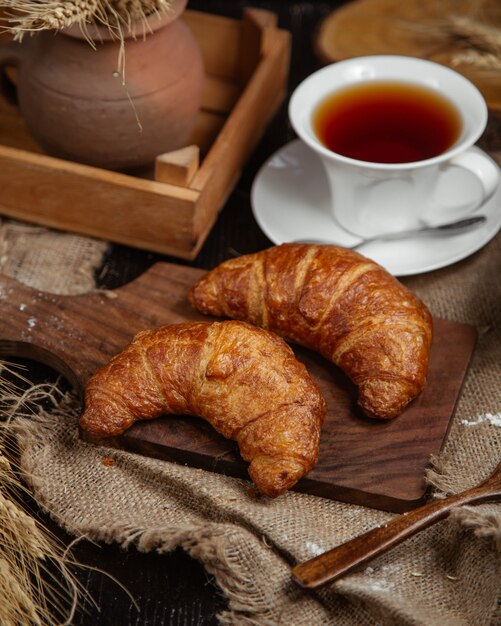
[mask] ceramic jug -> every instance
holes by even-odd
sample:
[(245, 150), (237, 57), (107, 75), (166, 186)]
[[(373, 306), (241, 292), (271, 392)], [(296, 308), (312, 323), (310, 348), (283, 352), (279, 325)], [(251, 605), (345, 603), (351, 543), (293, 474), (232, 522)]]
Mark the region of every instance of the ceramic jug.
[[(103, 27), (94, 27), (89, 30), (96, 47), (91, 46), (77, 26), (57, 33), (46, 31), (32, 37), (26, 36), (22, 43), (12, 42), (0, 46), (0, 70), (3, 96), (12, 101), (14, 95), (31, 134), (47, 154), (108, 169), (123, 170), (148, 166), (157, 155), (185, 146), (193, 130), (200, 106), (204, 77), (202, 57), (197, 43), (188, 27), (179, 18), (188, 0), (173, 0), (171, 9), (160, 15), (154, 15), (126, 32), (124, 46)], [(12, 90), (4, 69), (10, 65), (17, 69), (16, 94)]]

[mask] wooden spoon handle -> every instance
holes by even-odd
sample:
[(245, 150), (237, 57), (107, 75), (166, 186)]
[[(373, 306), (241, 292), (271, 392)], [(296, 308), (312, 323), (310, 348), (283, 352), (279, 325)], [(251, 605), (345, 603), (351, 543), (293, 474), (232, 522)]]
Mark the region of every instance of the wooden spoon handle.
[(375, 528), (343, 544), (320, 555), (297, 565), (292, 570), (293, 580), (303, 588), (315, 588), (335, 580), (343, 575), (364, 564), (412, 535), (445, 517), (452, 507), (470, 502), (486, 499), (493, 494), (491, 490), (482, 485), (445, 499), (431, 502), (410, 512), (397, 516), (381, 526)]

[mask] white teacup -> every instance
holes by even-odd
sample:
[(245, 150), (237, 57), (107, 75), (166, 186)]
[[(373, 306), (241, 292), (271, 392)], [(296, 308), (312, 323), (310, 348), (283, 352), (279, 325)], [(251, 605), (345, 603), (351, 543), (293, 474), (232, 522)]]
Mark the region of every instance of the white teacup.
[[(487, 121), (487, 106), (479, 90), (463, 76), (445, 66), (412, 57), (386, 55), (354, 58), (327, 66), (306, 78), (293, 92), (289, 105), (289, 116), (296, 133), (321, 159), (331, 186), (333, 216), (345, 230), (363, 237), (419, 227), (425, 224), (439, 224), (464, 217), (480, 208), (495, 192), (499, 183), (499, 168), (491, 159), (473, 145), (484, 131)], [(344, 156), (329, 149), (318, 135), (313, 122), (314, 115), (323, 101), (336, 91), (371, 81), (403, 83), (423, 87), (446, 98), (459, 113), (460, 124), (457, 138), (445, 151), (422, 160), (395, 163), (377, 162)], [(468, 177), (473, 177), (474, 197), (465, 199), (438, 193), (440, 184), (453, 168), (462, 168)]]

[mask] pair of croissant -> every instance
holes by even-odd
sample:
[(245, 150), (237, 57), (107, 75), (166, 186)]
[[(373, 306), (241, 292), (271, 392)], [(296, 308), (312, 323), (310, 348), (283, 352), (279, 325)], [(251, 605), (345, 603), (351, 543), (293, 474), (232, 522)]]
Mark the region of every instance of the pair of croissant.
[(276, 497), (294, 485), (317, 462), (320, 432), (327, 407), (315, 383), (284, 341), (276, 335), (315, 350), (339, 366), (358, 386), (358, 403), (368, 416), (384, 419), (396, 417), (425, 386), (432, 335), (432, 319), (424, 304), (385, 270), (358, 253), (333, 246), (286, 244), (222, 263), (193, 286), (188, 299), (201, 312), (240, 321), (186, 323), (140, 333), (128, 347), (91, 378), (86, 386), (85, 407), (79, 428), (96, 439), (120, 435), (137, 419), (148, 419), (166, 413), (199, 415), (209, 421), (218, 432), (237, 441), (243, 458), (250, 462), (249, 475), (264, 494)]

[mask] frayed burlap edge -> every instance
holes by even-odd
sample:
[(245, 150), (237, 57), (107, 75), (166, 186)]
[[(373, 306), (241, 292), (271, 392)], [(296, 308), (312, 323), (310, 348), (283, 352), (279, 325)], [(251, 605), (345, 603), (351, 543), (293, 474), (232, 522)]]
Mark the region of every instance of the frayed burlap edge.
[(501, 551), (501, 514), (498, 509), (494, 510), (479, 510), (475, 507), (467, 506), (463, 506), (452, 511), (451, 516), (451, 520), (458, 522), (462, 526), (473, 530), (474, 534), (478, 537), (491, 539), (496, 545), (497, 549)]
[[(32, 450), (38, 449), (38, 454), (42, 454), (47, 441), (47, 434), (51, 433), (55, 424), (78, 414), (79, 406), (78, 401), (71, 393), (63, 394), (55, 387), (45, 392), (53, 405), (50, 412), (40, 410), (38, 414), (20, 417), (18, 411), (15, 422), (21, 453), (21, 467), (26, 481), (31, 487), (38, 504), (64, 529), (78, 538), (108, 543), (116, 543), (123, 549), (133, 547), (142, 552), (156, 551), (160, 554), (169, 552), (179, 547), (203, 564), (204, 568), (215, 578), (221, 590), (228, 600), (228, 609), (218, 616), (219, 622), (225, 626), (276, 626), (275, 613), (276, 597), (268, 597), (266, 602), (261, 601), (263, 594), (241, 554), (239, 534), (230, 527), (222, 529), (220, 524), (205, 523), (201, 526), (186, 527), (179, 529), (163, 526), (145, 528), (120, 523), (112, 526), (95, 526), (79, 529), (72, 525), (65, 516), (54, 511), (44, 494), (44, 478), (37, 475), (33, 470), (37, 456)], [(284, 562), (284, 575), (288, 577), (288, 568)], [(79, 441), (82, 446), (90, 445)]]
[[(71, 533), (96, 541), (115, 542), (125, 549), (132, 546), (143, 552), (155, 551), (162, 553), (168, 552), (179, 546), (191, 556), (201, 561), (208, 572), (214, 576), (222, 591), (228, 599), (229, 610), (219, 616), (220, 622), (226, 626), (276, 626), (277, 602), (283, 602), (285, 606), (301, 593), (290, 584), (290, 576), (288, 564), (282, 559), (281, 572), (284, 581), (289, 581), (284, 587), (282, 599), (271, 593), (263, 598), (263, 590), (259, 588), (241, 552), (243, 529), (235, 529), (230, 525), (214, 524), (210, 522), (180, 529), (167, 526), (156, 526), (145, 528), (121, 523), (105, 527), (95, 526), (78, 529), (69, 524), (67, 518), (54, 512), (44, 493), (44, 477), (37, 476), (34, 461), (43, 451), (48, 436), (60, 419), (74, 421), (78, 408), (78, 401), (70, 394), (54, 400), (54, 406), (50, 413), (41, 411), (30, 419), (16, 419), (22, 454), (22, 467), (40, 505), (49, 512), (58, 524)], [(472, 530), (476, 536), (492, 540), (500, 548), (499, 538), (501, 511), (483, 505), (475, 507), (462, 507), (455, 510), (449, 519), (450, 523)], [(429, 483), (435, 485), (437, 498), (453, 490), (448, 472), (454, 470), (446, 451), (444, 457), (438, 457), (428, 475)], [(329, 624), (332, 616), (321, 604), (319, 597), (303, 595), (303, 603), (314, 603), (319, 617), (318, 624)], [(365, 596), (352, 591), (350, 583), (339, 586), (355, 605)], [(270, 549), (267, 558), (274, 559), (273, 567), (277, 567), (276, 556)], [(296, 617), (293, 621), (287, 620), (291, 624), (308, 623)], [(401, 623), (409, 624), (414, 623), (407, 614)], [(373, 624), (372, 620), (368, 617), (362, 623)], [(269, 563), (263, 562), (261, 567), (266, 568)], [(298, 615), (302, 611), (298, 602)], [(82, 441), (78, 445), (87, 446)]]
[[(461, 439), (463, 446), (447, 445), (440, 455), (432, 457), (425, 477), (427, 482), (433, 489), (433, 498), (442, 499), (457, 492), (459, 484), (468, 484), (465, 459), (471, 452), (464, 451), (464, 441), (476, 438), (482, 439), (490, 424), (494, 425), (495, 432), (500, 431), (496, 443), (501, 456), (501, 413), (493, 414), (488, 413), (471, 420), (456, 420), (453, 426), (453, 431), (460, 426), (466, 429), (466, 434)], [(449, 516), (449, 520), (473, 531), (476, 536), (491, 539), (499, 550), (501, 550), (501, 507), (489, 504), (472, 506), (465, 505), (452, 510)], [(488, 477), (495, 468), (488, 465), (482, 458), (476, 469), (476, 474), (470, 478), (470, 487), (478, 484)], [(451, 442), (458, 441), (453, 435)]]
[(67, 295), (74, 295), (87, 293), (95, 289), (94, 273), (100, 265), (109, 246), (108, 242), (70, 233), (66, 233), (13, 220), (0, 219), (0, 272), (5, 274), (32, 288), (51, 293)]

